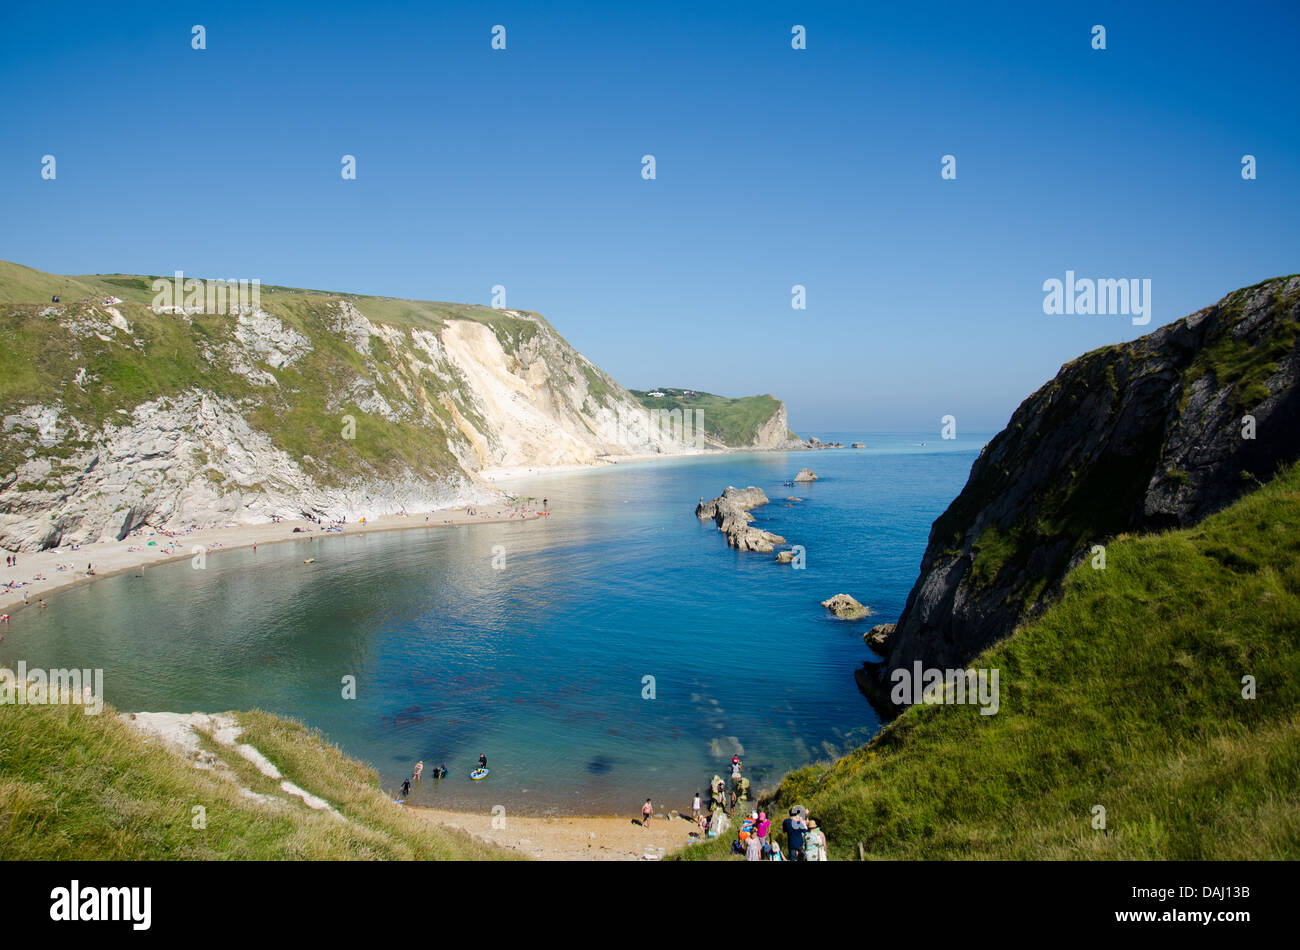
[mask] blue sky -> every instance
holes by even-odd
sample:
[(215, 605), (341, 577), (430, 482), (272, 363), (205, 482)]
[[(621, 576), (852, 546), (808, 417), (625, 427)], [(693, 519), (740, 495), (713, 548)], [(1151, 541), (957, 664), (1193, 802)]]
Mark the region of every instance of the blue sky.
[[(614, 9), (604, 4), (221, 4), (5, 5), (0, 13), (0, 79), (4, 135), (0, 147), (0, 257), (56, 272), (188, 273), (366, 293), (488, 303), (493, 284), (506, 286), (508, 306), (539, 310), (579, 349), (628, 386), (678, 385), (737, 395), (768, 391), (786, 400), (796, 431), (937, 428), (948, 411), (968, 430), (998, 430), (1018, 403), (1076, 355), (1172, 321), (1245, 284), (1300, 270), (1299, 4), (1043, 4), (653, 4)], [(1151, 279), (1153, 324), (1138, 329), (1124, 316), (1044, 316), (1042, 283), (1071, 269), (1082, 277)], [(191, 25), (207, 27), (207, 50), (190, 49)], [(807, 50), (790, 49), (791, 25), (807, 27)], [(941, 155), (957, 157), (957, 180), (940, 179)], [(1257, 156), (1258, 179), (1241, 179), (1241, 155)], [(42, 155), (57, 157), (57, 180), (40, 179)], [(357, 180), (340, 178), (342, 155), (357, 156)], [(790, 308), (792, 285), (807, 286), (807, 310)], [(657, 180), (641, 179), (641, 155), (656, 156)], [(490, 49), (493, 25), (506, 26), (507, 50)], [(1107, 50), (1091, 49), (1092, 25), (1106, 26)]]

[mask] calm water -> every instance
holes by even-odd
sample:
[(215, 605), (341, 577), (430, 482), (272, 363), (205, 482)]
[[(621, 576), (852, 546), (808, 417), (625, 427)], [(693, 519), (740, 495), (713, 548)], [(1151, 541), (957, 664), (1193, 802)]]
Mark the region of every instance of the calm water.
[[(960, 490), (984, 438), (942, 443), (933, 436), (822, 434), (823, 438), (867, 440), (868, 450), (752, 454), (645, 463), (530, 479), (512, 487), (549, 500), (553, 516), (536, 522), (348, 536), (208, 554), (207, 570), (194, 570), (187, 561), (105, 579), (49, 597), (47, 611), (22, 610), (0, 644), (0, 664), (104, 669), (107, 700), (122, 710), (212, 711), (259, 708), (293, 716), (321, 729), (348, 753), (373, 765), (394, 790), (417, 759), (449, 766), (449, 779), (418, 785), (412, 801), (475, 808), (503, 804), (515, 812), (634, 813), (646, 796), (678, 809), (739, 749), (755, 787), (774, 784), (788, 769), (844, 751), (870, 738), (879, 720), (855, 686), (851, 672), (868, 655), (860, 635), (871, 623), (895, 620), (917, 573), (930, 524)], [(757, 524), (807, 548), (806, 570), (776, 565), (767, 555), (734, 553), (711, 523), (699, 524), (692, 507), (730, 484), (762, 486), (773, 503), (755, 511)], [(847, 623), (830, 618), (818, 602), (844, 590), (878, 612), (866, 622)], [(490, 779), (474, 784), (466, 777), (481, 751), (489, 756)], [(805, 464), (823, 476), (814, 484), (782, 487)], [(357, 677), (357, 699), (341, 699), (343, 676)], [(655, 699), (642, 699), (644, 676), (655, 676)], [(505, 569), (492, 569), (495, 547), (505, 548)]]

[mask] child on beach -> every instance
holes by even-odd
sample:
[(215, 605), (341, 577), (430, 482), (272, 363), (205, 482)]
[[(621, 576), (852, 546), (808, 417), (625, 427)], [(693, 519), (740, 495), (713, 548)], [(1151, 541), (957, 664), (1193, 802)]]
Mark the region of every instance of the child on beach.
[(651, 801), (648, 797), (641, 809), (642, 821), (642, 827), (644, 828), (648, 827), (648, 824), (653, 812), (653, 807)]

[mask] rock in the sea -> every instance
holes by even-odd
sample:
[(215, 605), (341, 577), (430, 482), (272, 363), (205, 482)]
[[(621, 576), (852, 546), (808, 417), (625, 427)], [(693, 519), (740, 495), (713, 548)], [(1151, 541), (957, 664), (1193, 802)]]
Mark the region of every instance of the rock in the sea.
[(870, 614), (870, 609), (848, 594), (840, 593), (820, 603), (839, 618), (849, 620), (858, 619)]
[(809, 482), (817, 480), (818, 476), (810, 468), (802, 468), (794, 477), (794, 482)]
[(795, 556), (793, 551), (781, 551), (776, 553), (775, 560), (779, 563), (784, 564), (788, 564), (792, 562)]
[(861, 442), (853, 442), (851, 445), (852, 448), (857, 449), (862, 449), (866, 447), (865, 443)]
[(864, 636), (864, 641), (873, 651), (882, 656), (887, 654), (889, 640), (895, 632), (896, 623), (887, 623), (873, 626)]
[(762, 489), (752, 486), (741, 490), (729, 485), (722, 495), (697, 505), (696, 516), (702, 520), (713, 520), (726, 537), (729, 545), (739, 550), (771, 553), (777, 545), (785, 543), (785, 538), (749, 525), (753, 518), (748, 509), (767, 504), (769, 500)]
[(799, 502), (804, 499), (798, 497), (792, 496), (788, 496), (785, 501), (792, 502)]

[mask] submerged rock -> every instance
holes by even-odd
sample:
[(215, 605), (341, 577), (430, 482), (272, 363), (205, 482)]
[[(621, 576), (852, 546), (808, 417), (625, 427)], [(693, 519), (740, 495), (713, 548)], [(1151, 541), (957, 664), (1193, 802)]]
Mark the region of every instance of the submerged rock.
[(824, 606), (841, 619), (852, 620), (867, 616), (871, 613), (870, 609), (848, 594), (839, 593), (820, 603)]

